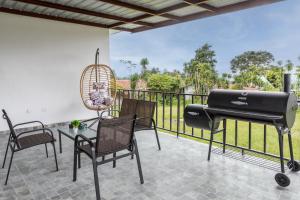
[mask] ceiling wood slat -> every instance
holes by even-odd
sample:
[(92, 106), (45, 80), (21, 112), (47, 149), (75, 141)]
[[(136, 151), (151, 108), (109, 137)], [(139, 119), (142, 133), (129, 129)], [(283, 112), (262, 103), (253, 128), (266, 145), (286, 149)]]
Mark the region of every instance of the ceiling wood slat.
[(103, 28), (110, 28), (122, 31), (137, 32), (153, 29), (189, 21), (218, 15), (258, 6), (282, 1), (286, 0), (239, 0), (233, 1), (213, 0), (185, 0), (145, 1), (139, 2), (135, 0), (129, 0), (125, 1), (121, 0), (89, 0), (83, 1), (73, 0), (69, 0), (64, 3), (60, 3), (64, 1), (32, 0), (12, 0), (10, 1), (2, 1), (0, 8), (0, 12), (15, 14), (52, 20), (85, 25)]
[[(20, 2), (27, 3), (40, 6), (56, 9), (61, 10), (88, 15), (104, 18), (111, 19), (115, 20), (129, 23), (130, 21), (126, 18), (121, 17), (104, 13), (98, 12), (93, 11), (79, 8), (60, 4), (43, 1), (37, 0), (16, 0), (14, 1)], [(131, 23), (134, 23), (145, 26), (152, 26), (152, 24), (143, 22), (142, 22), (135, 21)]]
[[(248, 8), (265, 5), (268, 4), (283, 1), (281, 0), (247, 0), (249, 1), (245, 1), (234, 4), (221, 7), (218, 8), (218, 12), (214, 12), (208, 11), (197, 13), (185, 16), (183, 16), (180, 22), (171, 20), (166, 21), (162, 22), (156, 23), (154, 28), (158, 28), (162, 27), (176, 24), (189, 21), (218, 15), (236, 11), (241, 10)], [(149, 30), (149, 28), (145, 27), (139, 27), (141, 28), (136, 28), (131, 31), (134, 33)]]

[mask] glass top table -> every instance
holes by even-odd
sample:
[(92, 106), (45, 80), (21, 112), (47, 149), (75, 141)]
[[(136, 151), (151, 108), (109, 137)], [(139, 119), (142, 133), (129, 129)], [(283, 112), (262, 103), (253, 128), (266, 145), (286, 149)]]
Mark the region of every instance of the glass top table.
[(68, 125), (64, 125), (66, 126), (61, 126), (57, 128), (57, 129), (59, 136), (59, 149), (61, 154), (62, 152), (62, 142), (61, 135), (63, 135), (72, 140), (75, 140), (76, 135), (81, 134), (88, 138), (92, 140), (95, 139), (96, 139), (96, 134), (97, 136), (96, 130), (90, 128), (86, 128), (82, 130), (79, 130), (75, 131), (72, 129), (70, 129)]

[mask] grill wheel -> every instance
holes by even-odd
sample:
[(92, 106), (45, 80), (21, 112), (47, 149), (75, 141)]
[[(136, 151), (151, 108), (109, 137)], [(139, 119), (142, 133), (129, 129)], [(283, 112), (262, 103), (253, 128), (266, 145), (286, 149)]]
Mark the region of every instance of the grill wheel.
[(291, 159), (290, 161), (288, 161), (287, 165), (289, 169), (290, 169), (294, 172), (296, 172), (300, 171), (300, 164), (299, 163), (295, 161), (292, 163)]
[(286, 187), (290, 185), (290, 180), (285, 174), (281, 173), (278, 173), (275, 175), (275, 179), (279, 186), (280, 185), (282, 187)]

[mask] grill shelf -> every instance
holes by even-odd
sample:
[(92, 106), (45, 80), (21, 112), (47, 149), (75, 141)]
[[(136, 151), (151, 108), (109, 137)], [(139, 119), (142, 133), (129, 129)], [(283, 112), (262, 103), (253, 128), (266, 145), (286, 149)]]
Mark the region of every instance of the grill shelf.
[[(213, 147), (212, 149), (212, 153), (233, 159), (250, 164), (264, 168), (278, 172), (279, 171), (281, 171), (281, 169), (279, 165), (278, 159), (272, 158), (274, 159), (268, 158), (266, 158), (258, 157), (262, 155), (252, 152), (249, 152), (242, 154), (241, 151), (242, 150), (238, 151), (236, 149), (229, 147), (226, 148), (226, 152), (224, 154), (223, 152), (223, 148), (221, 147)], [(289, 167), (285, 166), (285, 170), (288, 170), (288, 168)]]

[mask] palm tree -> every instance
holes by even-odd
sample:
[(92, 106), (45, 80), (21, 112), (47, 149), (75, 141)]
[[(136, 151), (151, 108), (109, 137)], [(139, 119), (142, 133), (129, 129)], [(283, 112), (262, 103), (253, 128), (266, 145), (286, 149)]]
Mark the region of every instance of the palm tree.
[(149, 64), (149, 62), (147, 58), (142, 58), (140, 62), (141, 67), (142, 65), (141, 78), (144, 79), (145, 79), (146, 71), (147, 71), (147, 67)]
[(287, 60), (287, 62), (285, 66), (286, 69), (289, 73), (293, 70), (294, 66), (294, 64), (290, 61), (292, 60)]
[(142, 71), (148, 70), (147, 69), (148, 64), (149, 66), (149, 62), (147, 58), (142, 58), (140, 62), (140, 64), (142, 67)]

